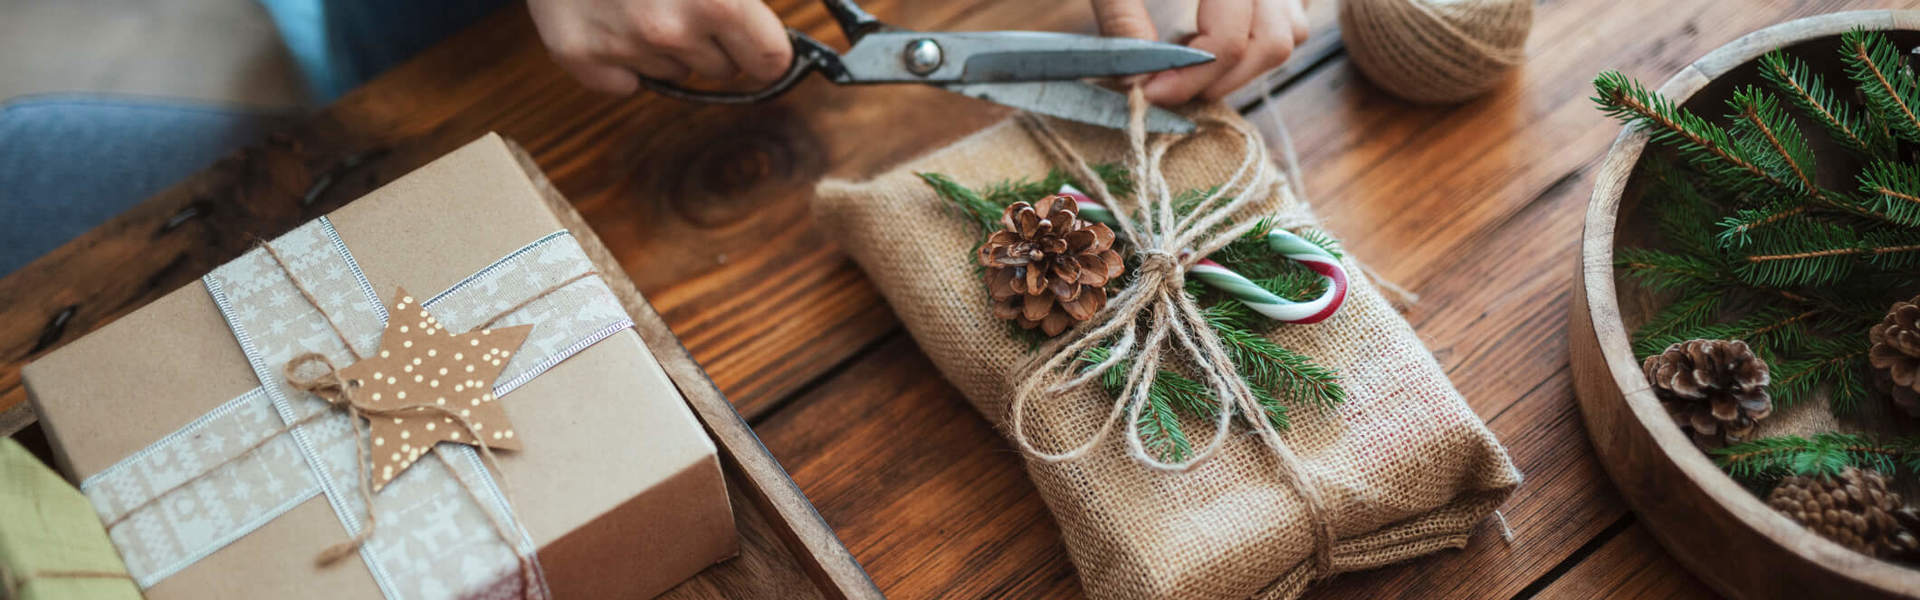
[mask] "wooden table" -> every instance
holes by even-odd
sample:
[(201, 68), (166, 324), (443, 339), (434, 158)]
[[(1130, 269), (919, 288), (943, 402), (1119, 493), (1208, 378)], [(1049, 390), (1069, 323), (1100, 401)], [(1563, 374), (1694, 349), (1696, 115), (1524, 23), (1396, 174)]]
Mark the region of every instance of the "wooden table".
[[(0, 282), (0, 409), (20, 424), (19, 364), (189, 281), (244, 249), (253, 235), (268, 237), (341, 204), (491, 129), (521, 142), (618, 255), (630, 274), (884, 590), (895, 597), (1060, 597), (1080, 594), (1055, 526), (1021, 470), (1021, 459), (938, 375), (855, 265), (812, 226), (806, 210), (812, 183), (825, 175), (868, 175), (1005, 116), (992, 106), (914, 86), (840, 88), (812, 80), (775, 103), (750, 107), (694, 106), (647, 96), (613, 100), (583, 91), (549, 64), (522, 8), (509, 8), (266, 141), (211, 168)], [(1713, 594), (1664, 553), (1621, 501), (1595, 462), (1571, 395), (1564, 331), (1580, 226), (1594, 168), (1618, 129), (1587, 102), (1593, 74), (1614, 67), (1654, 84), (1712, 48), (1764, 25), (1821, 12), (1884, 6), (1878, 3), (1556, 0), (1538, 6), (1528, 63), (1517, 77), (1485, 98), (1456, 107), (1418, 107), (1392, 99), (1361, 79), (1339, 47), (1331, 0), (1320, 0), (1314, 39), (1289, 66), (1278, 100), (1260, 106), (1291, 123), (1315, 205), (1333, 232), (1384, 277), (1421, 294), (1407, 315), (1474, 408), (1506, 444), (1527, 480), (1504, 510), (1516, 536), (1505, 543), (1488, 523), (1466, 549), (1333, 579), (1310, 589), (1313, 598), (1707, 597)], [(885, 20), (916, 28), (1085, 30), (1091, 18), (1082, 3), (1005, 0), (873, 1), (865, 4)], [(843, 43), (817, 2), (773, 0), (786, 22), (833, 43)]]

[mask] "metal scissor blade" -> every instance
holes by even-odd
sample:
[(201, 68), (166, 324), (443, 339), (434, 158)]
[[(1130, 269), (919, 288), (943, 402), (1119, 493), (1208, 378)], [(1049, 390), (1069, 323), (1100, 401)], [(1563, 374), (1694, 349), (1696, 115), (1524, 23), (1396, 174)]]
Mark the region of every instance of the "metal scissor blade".
[(962, 82), (1042, 81), (1129, 75), (1167, 70), (1211, 61), (1213, 57), (1207, 53), (1182, 47), (1150, 48), (1124, 53), (1094, 50), (983, 52), (967, 57), (961, 77)]
[(1039, 81), (1121, 76), (1165, 70), (1209, 62), (1215, 58), (1209, 53), (1173, 44), (1133, 39), (1099, 37), (1057, 33), (1011, 31), (989, 32), (931, 32), (890, 31), (866, 35), (839, 58), (847, 73), (847, 83), (921, 82), (925, 83)]
[[(1123, 94), (1094, 85), (1077, 81), (1040, 81), (1034, 82), (966, 83), (945, 84), (939, 87), (961, 94), (1037, 113), (1073, 121), (1122, 130), (1126, 129), (1128, 122), (1127, 98)], [(1157, 107), (1149, 107), (1145, 117), (1146, 130), (1155, 133), (1192, 133), (1196, 127), (1192, 122), (1176, 114)]]

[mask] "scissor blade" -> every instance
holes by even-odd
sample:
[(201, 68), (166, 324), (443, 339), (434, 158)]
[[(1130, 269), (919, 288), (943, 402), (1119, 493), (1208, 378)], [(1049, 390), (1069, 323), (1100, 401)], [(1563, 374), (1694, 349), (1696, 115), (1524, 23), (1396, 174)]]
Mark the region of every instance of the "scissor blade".
[(1085, 50), (984, 52), (967, 57), (960, 82), (981, 82), (1042, 81), (1128, 75), (1155, 72), (1208, 62), (1213, 57), (1201, 51), (1175, 46), (1166, 48), (1147, 48), (1134, 51)]
[[(897, 31), (868, 34), (841, 57), (851, 83), (905, 82), (950, 83), (1063, 80), (1140, 74), (1205, 63), (1215, 59), (1210, 53), (1172, 44), (1125, 38), (1108, 38), (1058, 33), (1009, 31), (995, 32), (942, 32), (928, 33)], [(909, 48), (922, 48), (929, 42), (938, 48), (938, 67), (916, 70), (908, 62)]]
[[(1088, 124), (1124, 130), (1129, 122), (1126, 95), (1094, 85), (1077, 81), (1041, 81), (1036, 82), (964, 83), (946, 84), (941, 87), (950, 91), (1032, 112)], [(1146, 130), (1156, 133), (1192, 133), (1196, 128), (1192, 122), (1176, 114), (1157, 107), (1149, 107), (1145, 119)]]

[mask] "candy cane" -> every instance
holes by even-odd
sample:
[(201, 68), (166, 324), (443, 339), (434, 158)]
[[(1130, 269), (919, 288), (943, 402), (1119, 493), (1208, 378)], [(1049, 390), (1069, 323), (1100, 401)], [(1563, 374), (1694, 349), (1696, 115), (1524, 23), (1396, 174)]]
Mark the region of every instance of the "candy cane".
[[(1327, 289), (1317, 298), (1304, 301), (1287, 300), (1266, 290), (1249, 279), (1209, 259), (1199, 260), (1188, 272), (1191, 276), (1233, 297), (1264, 316), (1287, 323), (1306, 324), (1319, 322), (1333, 315), (1343, 303), (1348, 287), (1347, 274), (1336, 258), (1323, 248), (1283, 229), (1274, 228), (1265, 235), (1269, 248), (1289, 259), (1302, 264), (1328, 281)], [(1079, 215), (1083, 218), (1113, 226), (1118, 225), (1114, 213), (1070, 185), (1063, 185), (1059, 193), (1073, 197), (1079, 205)]]

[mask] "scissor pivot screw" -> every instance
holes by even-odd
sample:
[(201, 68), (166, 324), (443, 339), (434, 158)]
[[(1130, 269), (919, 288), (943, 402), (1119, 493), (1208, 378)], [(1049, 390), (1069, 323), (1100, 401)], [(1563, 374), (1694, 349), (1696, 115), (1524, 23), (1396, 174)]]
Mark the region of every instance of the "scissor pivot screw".
[(903, 60), (908, 71), (917, 75), (925, 76), (937, 70), (944, 62), (943, 50), (939, 44), (931, 39), (919, 39), (911, 42), (906, 46), (903, 55)]

